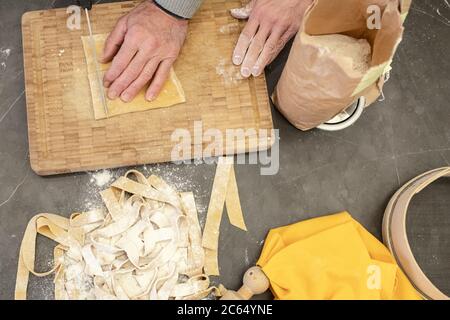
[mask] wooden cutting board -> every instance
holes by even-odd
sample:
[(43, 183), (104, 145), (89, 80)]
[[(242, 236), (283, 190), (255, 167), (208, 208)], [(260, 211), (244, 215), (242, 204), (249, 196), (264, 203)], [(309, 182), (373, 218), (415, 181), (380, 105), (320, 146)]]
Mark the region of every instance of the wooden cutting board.
[[(91, 97), (81, 37), (88, 34), (87, 25), (83, 15), (81, 22), (81, 30), (70, 31), (66, 26), (68, 15), (65, 9), (29, 12), (24, 15), (22, 20), (30, 155), (33, 170), (40, 175), (47, 175), (171, 161), (172, 148), (181, 141), (172, 141), (171, 136), (175, 129), (186, 129), (193, 135), (195, 122), (201, 121), (203, 131), (216, 128), (225, 135), (226, 129), (257, 130), (262, 129), (271, 130), (273, 126), (265, 78), (238, 79), (239, 69), (231, 64), (232, 51), (242, 27), (228, 13), (229, 9), (240, 5), (240, 1), (206, 0), (200, 11), (190, 23), (188, 38), (180, 56), (175, 65), (175, 70), (185, 91), (187, 102), (174, 107), (124, 115), (98, 121), (94, 120)], [(111, 32), (117, 19), (135, 7), (139, 1), (96, 5), (90, 13), (95, 34)], [(273, 137), (261, 139), (253, 135), (238, 143), (237, 153), (266, 149), (272, 145)], [(208, 147), (208, 143), (191, 141), (189, 147), (197, 150)], [(196, 157), (193, 151), (191, 158)]]

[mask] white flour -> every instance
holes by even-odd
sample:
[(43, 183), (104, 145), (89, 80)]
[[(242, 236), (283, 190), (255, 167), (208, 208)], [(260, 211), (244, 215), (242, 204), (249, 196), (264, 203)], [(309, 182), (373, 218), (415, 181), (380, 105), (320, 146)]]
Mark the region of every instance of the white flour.
[(328, 55), (347, 59), (350, 61), (352, 69), (364, 74), (369, 69), (371, 58), (371, 47), (367, 40), (363, 39), (357, 39), (347, 36), (339, 34), (334, 34), (330, 35), (311, 36), (309, 41), (313, 43), (313, 45), (320, 47), (320, 50), (323, 55)]
[(6, 63), (11, 53), (11, 49), (7, 48), (8, 49), (0, 48), (0, 72), (2, 72), (6, 70), (7, 65)]
[[(205, 223), (207, 209), (209, 202), (209, 190), (200, 187), (200, 185), (193, 181), (192, 177), (195, 172), (195, 165), (180, 166), (169, 164), (157, 164), (150, 167), (144, 166), (142, 171), (146, 176), (155, 175), (159, 176), (172, 186), (179, 192), (193, 192), (196, 200), (196, 204), (198, 212), (200, 225), (203, 227)], [(204, 179), (206, 182), (207, 178), (205, 175)]]
[(245, 262), (246, 266), (249, 266), (250, 265), (250, 261), (248, 252), (248, 248), (246, 248), (245, 251)]
[[(62, 279), (65, 290), (66, 297), (72, 299), (90, 300), (96, 298), (108, 297), (111, 293), (112, 285), (114, 288), (113, 295), (120, 299), (125, 293), (116, 290), (114, 283), (115, 279), (120, 284), (119, 289), (123, 285), (122, 281), (127, 281), (127, 285), (123, 288), (128, 288), (133, 297), (139, 297), (134, 292), (135, 287), (131, 287), (134, 282), (130, 282), (130, 277), (126, 278), (119, 273), (115, 273), (114, 269), (120, 264), (118, 268), (122, 268), (123, 257), (123, 253), (111, 252), (100, 247), (95, 247), (91, 252), (92, 246), (92, 241), (95, 231), (90, 230), (86, 235), (83, 249), (78, 245), (69, 246), (68, 251), (64, 253), (62, 261), (64, 268), (63, 278)], [(190, 170), (192, 166), (183, 167), (171, 165), (154, 165), (150, 170), (145, 166), (138, 169), (146, 176), (157, 175), (157, 172), (161, 172), (161, 178), (181, 191), (191, 192), (196, 192), (192, 189), (191, 176), (196, 173)], [(135, 217), (133, 223), (125, 233), (121, 232), (120, 239), (114, 238), (114, 234), (108, 238), (96, 238), (97, 242), (106, 245), (111, 244), (117, 245), (119, 249), (124, 244), (119, 244), (125, 239), (128, 243), (135, 240), (136, 246), (143, 242), (141, 234), (147, 227), (147, 222), (142, 214), (139, 206), (124, 205), (120, 208), (125, 216)], [(92, 189), (96, 189), (104, 190), (116, 179), (110, 171), (106, 170), (91, 174), (90, 185), (87, 191), (90, 194), (95, 193)], [(187, 249), (185, 258), (183, 258), (184, 248), (184, 241), (178, 240), (177, 247), (172, 250), (178, 250), (167, 262), (169, 266), (180, 266), (181, 271), (187, 261)], [(177, 231), (177, 239), (182, 239), (182, 235), (189, 236), (182, 230), (190, 230), (188, 225), (179, 226), (176, 217), (182, 214), (180, 207), (179, 211), (162, 210), (170, 217), (175, 214), (175, 219), (169, 219), (170, 223), (170, 227)], [(162, 289), (165, 285), (170, 287), (172, 279), (165, 278), (171, 274), (169, 271), (160, 270), (153, 265), (154, 270), (161, 282), (164, 278), (164, 286), (160, 289), (155, 283), (155, 288), (162, 297), (168, 296), (170, 292), (166, 292)], [(160, 240), (162, 241), (155, 240), (157, 244), (145, 254), (147, 259), (157, 259), (154, 254), (159, 252), (157, 247), (172, 249), (168, 244), (173, 242)], [(131, 279), (139, 282), (140, 290), (150, 284), (143, 284), (138, 281), (143, 281), (151, 275), (152, 270), (146, 270), (147, 274), (130, 275)], [(102, 213), (101, 224), (95, 227), (97, 231), (105, 226), (114, 224), (113, 221), (104, 218)], [(194, 278), (188, 278), (182, 280), (177, 273), (174, 278), (178, 285)], [(85, 203), (95, 207), (100, 207), (102, 203), (95, 201), (90, 201)], [(191, 284), (195, 290), (202, 290), (199, 282)], [(125, 172), (123, 168), (115, 171), (117, 176), (123, 176)], [(151, 230), (165, 226), (155, 221)], [(133, 229), (136, 234), (136, 238), (132, 238), (127, 232)], [(147, 298), (157, 293), (150, 291), (145, 294)], [(96, 215), (91, 222), (96, 223), (100, 220)], [(197, 239), (201, 239), (201, 233), (199, 229)], [(104, 282), (94, 284), (94, 279)], [(99, 271), (98, 266), (104, 269)], [(107, 291), (105, 288), (103, 284), (107, 285)], [(100, 185), (105, 187), (100, 189)], [(189, 247), (193, 244), (189, 242)], [(99, 275), (99, 279), (94, 277)], [(153, 211), (147, 211), (151, 214)], [(125, 266), (123, 270), (127, 270)], [(175, 272), (179, 272), (177, 268)]]
[(81, 207), (77, 209), (81, 212), (86, 212), (98, 208), (102, 207), (102, 200), (99, 194), (102, 191), (108, 188), (111, 183), (120, 175), (117, 171), (107, 170), (104, 170), (96, 172), (88, 172), (89, 178), (88, 183), (82, 188), (81, 199)]
[(231, 9), (230, 11), (232, 16), (238, 19), (247, 19), (249, 16), (251, 12), (251, 8), (247, 6), (246, 7)]
[(227, 59), (221, 58), (218, 65), (216, 67), (216, 73), (223, 78), (223, 81), (226, 86), (235, 85), (240, 82), (243, 78), (240, 72), (239, 67), (233, 65), (229, 59)]
[(0, 59), (5, 59), (5, 60), (10, 56), (11, 50), (12, 49), (6, 48), (8, 49), (0, 48)]
[[(156, 175), (162, 178), (179, 192), (193, 192), (196, 200), (197, 209), (199, 214), (200, 225), (203, 227), (205, 222), (207, 209), (209, 202), (209, 193), (210, 191), (208, 187), (201, 187), (201, 180), (197, 183), (192, 180), (197, 170), (195, 165), (178, 166), (171, 164), (157, 164), (138, 168), (137, 170), (141, 172), (147, 177), (151, 175)], [(116, 170), (105, 170), (89, 173), (90, 178), (87, 185), (83, 187), (80, 202), (80, 207), (77, 211), (84, 212), (89, 211), (104, 206), (99, 193), (109, 187), (111, 183), (119, 177), (124, 175), (126, 169), (118, 169)], [(204, 176), (204, 181), (208, 181), (208, 177)]]
[(223, 34), (228, 34), (237, 33), (240, 31), (239, 24), (235, 22), (236, 23), (231, 23), (224, 25), (220, 27), (219, 32)]
[(40, 300), (52, 300), (54, 297), (54, 287), (52, 282), (50, 281), (39, 281), (34, 287), (33, 285), (33, 290), (36, 297), (39, 297)]
[(94, 183), (99, 187), (103, 187), (105, 186), (112, 180), (113, 176), (110, 170), (103, 170), (92, 175), (91, 182), (92, 183), (96, 182)]

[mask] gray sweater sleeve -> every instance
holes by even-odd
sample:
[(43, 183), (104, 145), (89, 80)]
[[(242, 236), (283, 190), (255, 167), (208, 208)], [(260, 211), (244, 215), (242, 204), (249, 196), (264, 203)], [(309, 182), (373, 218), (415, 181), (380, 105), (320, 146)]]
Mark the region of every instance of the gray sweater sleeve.
[(154, 0), (157, 4), (166, 10), (180, 17), (189, 19), (193, 17), (195, 13), (199, 8), (203, 1), (204, 0)]

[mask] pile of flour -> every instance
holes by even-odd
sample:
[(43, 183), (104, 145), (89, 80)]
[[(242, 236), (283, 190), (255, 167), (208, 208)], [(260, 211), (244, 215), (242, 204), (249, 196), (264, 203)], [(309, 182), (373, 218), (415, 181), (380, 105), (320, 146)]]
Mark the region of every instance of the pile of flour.
[(321, 48), (321, 53), (325, 55), (329, 55), (347, 58), (348, 61), (351, 61), (351, 65), (353, 70), (364, 74), (370, 67), (371, 57), (372, 51), (369, 42), (365, 39), (356, 39), (348, 36), (337, 34), (332, 35), (328, 35), (314, 36), (310, 37), (308, 42), (316, 46)]

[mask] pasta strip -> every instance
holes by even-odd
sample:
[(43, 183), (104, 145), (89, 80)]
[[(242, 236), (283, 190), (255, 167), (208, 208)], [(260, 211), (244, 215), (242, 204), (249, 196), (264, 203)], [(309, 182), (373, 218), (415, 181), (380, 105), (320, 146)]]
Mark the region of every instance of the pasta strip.
[(168, 202), (168, 199), (161, 194), (152, 187), (147, 185), (141, 184), (130, 179), (124, 177), (120, 177), (112, 186), (119, 189), (123, 190), (129, 193), (141, 196), (150, 199), (162, 202)]
[[(26, 299), (26, 295), (28, 284), (29, 274), (30, 272), (37, 276), (46, 276), (56, 271), (59, 266), (59, 260), (50, 271), (42, 273), (38, 273), (34, 270), (36, 237), (38, 233), (44, 235), (55, 241), (58, 235), (52, 233), (52, 230), (64, 231), (68, 229), (69, 225), (68, 219), (52, 214), (41, 214), (32, 218), (28, 224), (22, 242), (19, 253), (18, 271), (17, 273), (15, 293), (15, 299), (20, 300)], [(42, 220), (38, 227), (37, 220)], [(62, 237), (60, 233), (58, 237)]]
[[(46, 214), (37, 215), (28, 224), (20, 250), (16, 287), (16, 299), (26, 299), (29, 271), (39, 276), (45, 276), (55, 272), (55, 299), (175, 299), (179, 300), (204, 297), (215, 290), (209, 288), (209, 278), (203, 273), (205, 256), (201, 241), (202, 237), (193, 193), (180, 194), (161, 179), (155, 176), (147, 178), (137, 171), (129, 171), (125, 176), (120, 178), (108, 189), (100, 192), (107, 211), (99, 209), (83, 213), (75, 213), (68, 219), (56, 215)], [(36, 236), (39, 233), (59, 243), (54, 250), (55, 266), (49, 272), (39, 273), (34, 271)]]
[(189, 275), (196, 275), (200, 274), (202, 269), (205, 262), (205, 257), (204, 250), (202, 246), (201, 232), (200, 225), (198, 220), (198, 216), (193, 193), (181, 193), (181, 203), (189, 221), (189, 240), (191, 245), (188, 249), (188, 256), (187, 269), (186, 273)]
[(116, 197), (114, 190), (110, 188), (101, 192), (100, 193), (100, 194), (105, 205), (108, 211), (112, 218), (116, 221), (120, 216), (122, 212), (121, 209), (120, 204), (117, 198)]
[(238, 188), (234, 168), (231, 168), (230, 172), (230, 176), (228, 186), (225, 203), (226, 203), (227, 214), (230, 222), (232, 225), (244, 231), (247, 231), (247, 227), (246, 227), (243, 215), (239, 197)]
[(221, 158), (218, 163), (212, 190), (210, 203), (208, 208), (206, 224), (205, 225), (202, 243), (203, 247), (208, 249), (215, 250), (217, 249), (219, 238), (219, 232), (222, 215), (226, 196), (231, 169), (233, 165), (229, 158)]
[(227, 213), (231, 224), (245, 231), (247, 231), (240, 203), (237, 184), (234, 171), (232, 157), (219, 158), (208, 210), (206, 223), (203, 235), (202, 244), (205, 250), (205, 270), (208, 275), (219, 275), (218, 248), (220, 227), (224, 206), (226, 203)]

